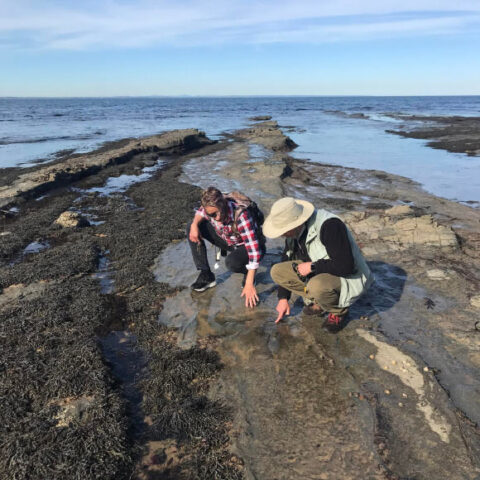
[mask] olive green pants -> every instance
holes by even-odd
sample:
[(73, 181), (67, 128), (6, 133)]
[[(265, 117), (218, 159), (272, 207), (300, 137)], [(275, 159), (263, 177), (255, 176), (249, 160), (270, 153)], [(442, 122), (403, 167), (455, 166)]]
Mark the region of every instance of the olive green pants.
[(306, 283), (302, 282), (296, 273), (293, 269), (292, 264), (301, 262), (296, 262), (288, 261), (273, 265), (270, 273), (272, 278), (275, 283), (304, 298), (318, 304), (321, 308), (327, 312), (342, 316), (348, 312), (348, 308), (342, 308), (338, 306), (341, 286), (340, 277), (325, 273), (319, 274), (309, 279)]

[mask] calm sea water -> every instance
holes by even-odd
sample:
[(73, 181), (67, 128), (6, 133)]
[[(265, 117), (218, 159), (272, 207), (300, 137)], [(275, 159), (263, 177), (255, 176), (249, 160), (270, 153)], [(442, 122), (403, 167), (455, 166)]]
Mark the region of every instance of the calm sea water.
[[(219, 138), (222, 132), (234, 130), (249, 125), (248, 117), (259, 115), (270, 115), (282, 125), (295, 127), (288, 134), (299, 146), (294, 153), (296, 157), (347, 166), (378, 169), (412, 178), (423, 184), (425, 189), (440, 196), (461, 201), (480, 201), (480, 158), (430, 149), (420, 140), (406, 139), (385, 133), (385, 129), (394, 128), (402, 123), (387, 117), (385, 113), (480, 116), (480, 96), (465, 97), (258, 97), (206, 98), (145, 98), (29, 99), (0, 98), (0, 167), (29, 166), (34, 162), (54, 159), (56, 152), (69, 149), (79, 152), (90, 151), (105, 142), (122, 138), (148, 135), (171, 129), (192, 127), (202, 129), (210, 138)], [(354, 119), (331, 112), (364, 113), (369, 119)]]

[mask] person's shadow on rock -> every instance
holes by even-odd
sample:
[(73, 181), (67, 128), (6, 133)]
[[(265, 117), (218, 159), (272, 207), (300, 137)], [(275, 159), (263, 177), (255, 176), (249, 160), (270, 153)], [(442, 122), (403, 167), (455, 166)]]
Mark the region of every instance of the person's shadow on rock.
[(345, 324), (346, 325), (352, 321), (365, 317), (370, 317), (375, 314), (389, 310), (400, 300), (408, 274), (403, 269), (398, 266), (378, 261), (373, 261), (368, 264), (375, 278), (375, 280), (366, 293), (357, 301), (351, 306)]

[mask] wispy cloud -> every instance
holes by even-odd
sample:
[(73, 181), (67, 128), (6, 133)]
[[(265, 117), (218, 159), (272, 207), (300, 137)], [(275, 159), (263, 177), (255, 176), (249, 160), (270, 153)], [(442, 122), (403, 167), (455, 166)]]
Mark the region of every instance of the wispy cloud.
[(21, 48), (77, 50), (103, 48), (165, 46), (196, 46), (220, 44), (263, 44), (296, 42), (317, 43), (421, 35), (456, 34), (480, 26), (480, 0), (467, 0), (454, 2), (443, 0), (374, 0), (362, 2), (355, 0), (317, 0), (277, 1), (273, 0), (232, 2), (228, 0), (196, 1), (111, 0), (100, 2), (87, 1), (81, 2), (53, 1), (0, 0), (0, 45)]

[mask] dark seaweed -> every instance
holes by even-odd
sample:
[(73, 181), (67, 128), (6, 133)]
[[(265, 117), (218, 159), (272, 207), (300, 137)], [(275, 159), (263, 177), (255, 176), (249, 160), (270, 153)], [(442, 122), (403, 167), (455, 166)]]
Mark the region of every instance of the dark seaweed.
[[(168, 285), (157, 283), (149, 269), (155, 258), (172, 240), (181, 239), (199, 196), (199, 188), (177, 182), (182, 158), (169, 164), (150, 181), (136, 185), (127, 193), (137, 208), (123, 194), (106, 198), (90, 194), (75, 204), (78, 193), (59, 189), (43, 200), (22, 202), (20, 214), (6, 221), (5, 228), (12, 234), (1, 237), (0, 286), (4, 289), (13, 284), (37, 285), (37, 291), (27, 293), (0, 306), (0, 348), (2, 352), (0, 367), (0, 430), (0, 479), (126, 479), (141, 474), (143, 478), (212, 479), (243, 479), (241, 463), (230, 460), (228, 431), (229, 409), (208, 397), (209, 384), (222, 366), (216, 353), (200, 347), (184, 350), (176, 346), (172, 333), (156, 323), (164, 298), (173, 291)], [(137, 386), (142, 396), (141, 413), (152, 420), (140, 438), (132, 436), (132, 422), (137, 421), (122, 390), (121, 378), (114, 377), (111, 365), (104, 359), (98, 336), (106, 335), (110, 329), (130, 329), (148, 365)], [(156, 460), (163, 467), (161, 471), (136, 467), (146, 442), (167, 438), (174, 441), (185, 453), (174, 467)], [(52, 224), (59, 214), (71, 206), (83, 210), (88, 208), (107, 223), (96, 227), (64, 229)], [(125, 164), (110, 167), (93, 178), (85, 179), (73, 185), (81, 188), (122, 171), (138, 169), (153, 159), (147, 156), (138, 155)], [(98, 269), (100, 253), (107, 251), (115, 286), (114, 294), (102, 294), (97, 279), (91, 275)], [(61, 424), (62, 405), (84, 399), (85, 405)], [(36, 254), (22, 255), (25, 246), (40, 239), (48, 241), (51, 247)]]

